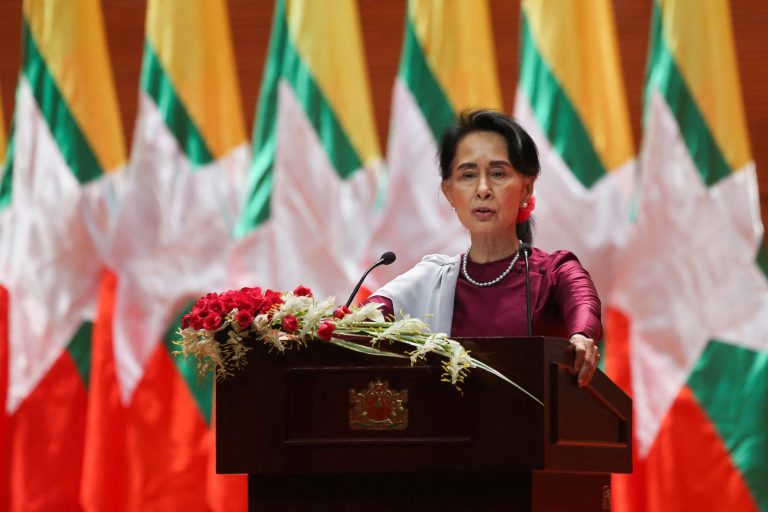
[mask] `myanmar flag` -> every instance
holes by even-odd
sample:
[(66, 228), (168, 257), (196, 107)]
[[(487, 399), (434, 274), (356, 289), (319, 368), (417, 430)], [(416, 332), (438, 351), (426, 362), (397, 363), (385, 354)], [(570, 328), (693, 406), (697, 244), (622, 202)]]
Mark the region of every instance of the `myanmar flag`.
[(633, 178), (634, 156), (624, 85), (619, 63), (616, 32), (610, 1), (566, 2), (555, 0), (526, 0), (522, 2), (520, 37), (520, 73), (514, 113), (534, 139), (540, 151), (541, 173), (535, 184), (536, 203), (534, 240), (536, 245), (548, 251), (571, 249), (590, 272), (603, 297), (610, 287), (617, 249), (622, 246), (628, 217), (629, 193)]
[(377, 171), (382, 164), (375, 130), (356, 1), (319, 2), (314, 0), (277, 0), (268, 55), (265, 66), (253, 139), (253, 158), (250, 167), (246, 201), (235, 231), (239, 241), (233, 258), (230, 279), (233, 287), (244, 285), (293, 290), (299, 283), (308, 286), (319, 296), (335, 295), (340, 302), (349, 294), (360, 275), (363, 252), (368, 242), (377, 186)]
[(501, 109), (501, 102), (489, 10), (487, 1), (455, 2), (447, 9), (442, 0), (410, 0), (407, 8), (404, 39), (399, 71), (394, 86), (387, 159), (389, 176), (384, 209), (379, 216), (367, 256), (372, 264), (384, 251), (391, 250), (397, 254), (397, 262), (377, 270), (370, 281), (383, 284), (415, 265), (425, 254), (438, 253), (457, 254), (466, 250), (469, 245), (469, 238), (440, 191), (440, 173), (436, 160), (437, 144), (443, 131), (454, 122), (456, 114), (466, 109), (483, 107)]
[(728, 1), (667, 0), (654, 2), (649, 58), (645, 89), (644, 126), (636, 220), (629, 235), (611, 301), (623, 314), (624, 333), (629, 343), (638, 463), (634, 475), (616, 483), (614, 490), (618, 510), (768, 511), (768, 281), (761, 248), (763, 241), (754, 164), (750, 151), (739, 82)]
[(0, 336), (7, 336), (8, 378), (5, 396), (7, 473), (0, 485), (1, 509), (78, 509), (87, 395), (89, 385), (91, 324), (103, 254), (108, 240), (111, 215), (115, 208), (113, 182), (105, 173), (123, 167), (125, 153), (104, 34), (100, 4), (97, 0), (77, 2), (30, 0), (23, 3), (22, 36), (23, 53), (11, 140), (0, 180), (0, 281), (7, 291), (6, 316), (0, 323)]
[(178, 319), (192, 300), (207, 292), (224, 288), (227, 260), (232, 249), (234, 225), (239, 213), (248, 155), (226, 7), (224, 0), (153, 0), (148, 2), (138, 115), (129, 164), (124, 177), (125, 186), (109, 256), (111, 272), (103, 279), (94, 340), (95, 379), (100, 383), (91, 403), (84, 495), (90, 508), (104, 510), (202, 510), (244, 506), (244, 482), (235, 483), (236, 490), (219, 500), (216, 489), (219, 479), (214, 475), (212, 419), (213, 384), (210, 378), (199, 382), (194, 362), (180, 360), (173, 355)]
[[(7, 454), (10, 447), (8, 436), (8, 418), (5, 413), (8, 387), (8, 296), (7, 291), (0, 282), (0, 411), (3, 411), (0, 415), (0, 495), (8, 496), (8, 481), (9, 471)], [(0, 98), (0, 197), (10, 199), (10, 194), (3, 191), (7, 176), (8, 185), (10, 185), (10, 164), (6, 162), (7, 150), (7, 145), (1, 95)], [(0, 202), (0, 232), (4, 231), (9, 226), (10, 218), (9, 209), (3, 207)], [(5, 504), (5, 501), (0, 501), (0, 504)]]

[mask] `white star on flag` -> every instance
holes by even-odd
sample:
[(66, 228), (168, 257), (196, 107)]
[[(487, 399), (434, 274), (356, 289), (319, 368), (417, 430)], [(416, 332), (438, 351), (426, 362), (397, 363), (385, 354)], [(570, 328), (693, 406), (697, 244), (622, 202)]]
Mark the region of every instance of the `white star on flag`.
[(639, 454), (646, 456), (658, 432), (663, 419), (708, 342), (713, 339), (721, 339), (762, 350), (767, 347), (768, 315), (758, 316), (758, 312), (768, 312), (768, 283), (754, 263), (757, 245), (763, 234), (744, 227), (754, 226), (755, 212), (749, 207), (751, 190), (748, 169), (736, 172), (707, 189), (698, 173), (679, 131), (678, 124), (663, 99), (654, 91), (641, 159), (641, 178), (637, 222), (628, 235), (627, 244), (621, 256), (611, 303), (631, 313), (631, 362)]

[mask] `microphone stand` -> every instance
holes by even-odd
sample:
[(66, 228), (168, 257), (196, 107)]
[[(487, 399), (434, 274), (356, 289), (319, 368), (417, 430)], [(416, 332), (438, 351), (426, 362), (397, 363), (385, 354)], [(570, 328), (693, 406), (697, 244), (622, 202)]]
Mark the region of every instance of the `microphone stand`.
[(526, 302), (527, 324), (527, 328), (528, 336), (531, 337), (532, 335), (531, 300), (530, 291), (530, 276), (528, 255), (531, 250), (530, 244), (522, 243), (520, 249), (524, 257), (525, 269)]
[(360, 288), (365, 279), (370, 272), (375, 268), (381, 265), (388, 265), (395, 261), (396, 257), (393, 252), (387, 251), (381, 256), (379, 260), (366, 271), (362, 276), (346, 302), (345, 307), (349, 307)]

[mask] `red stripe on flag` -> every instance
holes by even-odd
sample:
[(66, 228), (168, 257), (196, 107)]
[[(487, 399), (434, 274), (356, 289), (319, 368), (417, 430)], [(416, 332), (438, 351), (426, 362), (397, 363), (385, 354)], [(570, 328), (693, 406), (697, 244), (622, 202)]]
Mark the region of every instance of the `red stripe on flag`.
[(243, 476), (215, 475), (214, 459), (214, 432), (208, 429), (186, 384), (180, 375), (163, 343), (159, 342), (145, 370), (144, 376), (136, 389), (129, 408), (122, 405), (115, 369), (112, 328), (117, 280), (114, 274), (107, 272), (102, 280), (97, 319), (94, 325), (90, 407), (83, 484), (83, 499), (88, 510), (196, 510), (243, 511), (247, 509), (247, 481)]
[(372, 293), (374, 291), (363, 285), (359, 290), (355, 296), (353, 300), (353, 305), (360, 305), (364, 303)]
[(9, 340), (8, 319), (8, 294), (6, 289), (0, 285), (0, 510), (9, 510), (10, 506), (10, 461), (9, 456), (10, 444), (8, 419), (6, 411), (8, 384), (8, 344)]
[(10, 506), (8, 510), (14, 511), (49, 510), (80, 510), (80, 489), (87, 400), (86, 392), (78, 370), (67, 351), (63, 351), (53, 366), (10, 418), (8, 431), (10, 442)]
[[(629, 317), (619, 310), (608, 306), (605, 319), (606, 355), (606, 371), (613, 381), (625, 391), (628, 395), (632, 396), (630, 353), (631, 348), (629, 336), (630, 322)], [(612, 476), (612, 510), (623, 512), (644, 512), (648, 510), (646, 495), (646, 474), (645, 461), (639, 459), (637, 452), (637, 441), (633, 439), (633, 474), (616, 474)], [(633, 433), (637, 427), (633, 424)]]
[[(646, 459), (639, 459), (636, 450), (633, 456), (633, 473), (629, 475), (614, 475), (612, 479), (612, 509), (617, 512), (640, 512), (700, 510), (705, 511), (736, 510), (742, 512), (759, 511), (740, 473), (733, 463), (723, 441), (688, 387), (684, 387), (673, 404)], [(620, 311), (608, 307), (606, 314), (606, 337), (608, 345), (606, 367), (611, 378), (628, 393), (632, 395), (630, 358), (631, 346), (629, 336), (631, 319)]]
[(661, 429), (648, 455), (647, 464), (648, 503), (650, 510), (697, 510), (755, 512), (759, 510), (741, 474), (734, 464), (727, 449), (712, 423), (697, 401), (692, 391), (686, 386), (681, 391), (662, 424)]
[(105, 510), (117, 512), (125, 510), (126, 502), (125, 436), (126, 410), (121, 401), (115, 366), (112, 332), (112, 319), (114, 310), (117, 279), (113, 273), (106, 271), (102, 275), (98, 300), (98, 309), (93, 328), (91, 370), (87, 426), (83, 470), (82, 499), (86, 510), (100, 511)]
[(128, 508), (132, 510), (206, 510), (205, 500), (208, 445), (208, 430), (186, 385), (170, 359), (167, 349), (162, 343), (158, 343), (156, 349), (147, 364), (144, 375), (136, 388), (129, 410), (129, 421), (126, 431), (127, 453), (129, 472)]
[(632, 396), (630, 359), (629, 332), (630, 322), (629, 317), (619, 310), (608, 306), (605, 316), (605, 336), (606, 340), (605, 361), (606, 374), (626, 393)]
[(129, 486), (129, 509), (146, 510), (150, 507), (160, 510), (247, 510), (247, 483), (240, 476), (216, 476), (213, 462), (215, 437), (213, 430), (208, 428), (186, 383), (179, 373), (164, 345), (159, 343), (146, 368), (144, 376), (136, 390), (129, 411), (129, 422), (127, 430), (128, 464), (131, 471)]

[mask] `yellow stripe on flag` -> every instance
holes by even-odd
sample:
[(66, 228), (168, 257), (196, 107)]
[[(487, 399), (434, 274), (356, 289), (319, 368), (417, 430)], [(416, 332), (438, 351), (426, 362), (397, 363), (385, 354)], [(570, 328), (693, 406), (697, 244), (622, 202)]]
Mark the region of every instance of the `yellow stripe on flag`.
[(73, 116), (92, 148), (103, 171), (108, 172), (118, 169), (125, 163), (126, 154), (122, 129), (103, 27), (102, 11), (99, 0), (25, 0), (23, 10), (33, 36), (47, 67)]
[(215, 160), (246, 141), (239, 86), (237, 78), (226, 5), (223, 0), (151, 0), (148, 7), (147, 24), (147, 38), (175, 89), (176, 93), (203, 136)]
[[(739, 170), (752, 159), (747, 131), (731, 25), (730, 9), (726, 0), (661, 0), (663, 33), (666, 45), (674, 57), (682, 75), (727, 162), (732, 170)], [(701, 30), (688, 30), (693, 25)]]
[(410, 0), (408, 8), (415, 32), (430, 67), (449, 99), (456, 112), (473, 107), (502, 108), (502, 104), (496, 67), (492, 28), (487, 0), (453, 2), (447, 9), (444, 0)]
[(331, 107), (363, 163), (368, 164), (381, 158), (375, 127), (357, 6), (354, 0), (317, 1), (313, 0), (288, 0), (286, 4), (289, 33), (302, 62), (306, 66)]
[(626, 101), (624, 82), (619, 65), (618, 46), (610, 0), (590, 0), (575, 2), (555, 0), (524, 0), (522, 7), (541, 55), (559, 82), (588, 131), (593, 144), (607, 171), (616, 169), (633, 157), (634, 153)]

